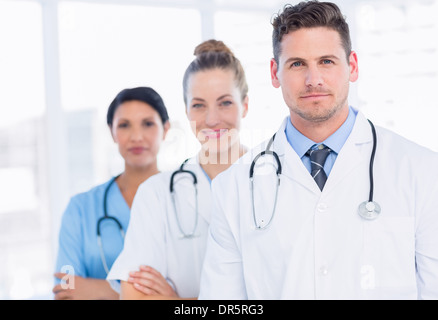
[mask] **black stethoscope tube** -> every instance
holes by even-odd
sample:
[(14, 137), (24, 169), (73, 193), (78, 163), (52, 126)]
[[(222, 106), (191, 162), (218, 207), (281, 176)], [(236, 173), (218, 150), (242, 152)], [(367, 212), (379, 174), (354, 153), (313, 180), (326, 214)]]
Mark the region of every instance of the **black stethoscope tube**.
[[(196, 174), (192, 171), (183, 169), (185, 165), (189, 159), (186, 159), (181, 165), (179, 169), (173, 172), (170, 179), (170, 185), (169, 189), (170, 189), (171, 198), (174, 210), (176, 222), (179, 230), (181, 234), (181, 239), (191, 239), (196, 237), (195, 233), (197, 229), (199, 212), (198, 205), (198, 195), (197, 182), (197, 178)], [(175, 199), (174, 180), (176, 175), (180, 174), (182, 173), (186, 173), (191, 175), (193, 179), (193, 185), (195, 192), (195, 222), (191, 233), (186, 233), (183, 229), (180, 222), (179, 218), (178, 211)]]
[(110, 220), (116, 223), (120, 231), (123, 241), (125, 236), (125, 235), (121, 222), (116, 218), (112, 216), (108, 215), (107, 206), (108, 195), (110, 187), (114, 184), (115, 180), (121, 175), (118, 175), (112, 179), (106, 188), (104, 192), (103, 202), (103, 206), (104, 216), (98, 219), (97, 224), (97, 240), (99, 248), (102, 263), (107, 274), (109, 273), (109, 268), (106, 262), (106, 260), (103, 248), (101, 236), (101, 232), (100, 227), (101, 227), (101, 223), (106, 220)]
[(370, 159), (369, 176), (370, 174), (369, 180), (370, 178), (370, 187), (369, 198), (369, 202), (373, 202), (374, 182), (374, 176), (373, 172), (375, 155), (376, 154), (377, 142), (377, 137), (376, 130), (373, 124), (369, 119), (368, 121), (371, 127), (373, 136), (373, 147)]
[(101, 237), (101, 233), (100, 226), (103, 221), (107, 219), (114, 221), (118, 226), (120, 230), (124, 231), (120, 222), (117, 218), (108, 215), (107, 207), (108, 195), (109, 190), (115, 181), (120, 175), (119, 175), (115, 177), (114, 177), (108, 185), (105, 190), (104, 195), (103, 206), (104, 216), (99, 219), (98, 218), (97, 227), (97, 235)]

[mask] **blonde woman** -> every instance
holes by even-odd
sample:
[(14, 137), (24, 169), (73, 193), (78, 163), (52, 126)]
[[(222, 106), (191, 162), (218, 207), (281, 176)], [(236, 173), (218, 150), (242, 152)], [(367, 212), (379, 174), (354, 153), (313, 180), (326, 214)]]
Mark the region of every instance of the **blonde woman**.
[(141, 185), (134, 201), (131, 220), (124, 249), (111, 270), (107, 280), (121, 280), (121, 299), (131, 299), (197, 298), (199, 291), (200, 275), (206, 247), (206, 241), (210, 219), (211, 195), (210, 182), (220, 173), (227, 169), (235, 161), (246, 152), (246, 148), (240, 143), (239, 133), (242, 119), (246, 116), (248, 109), (248, 88), (244, 71), (239, 61), (222, 41), (210, 40), (200, 44), (195, 50), (196, 57), (186, 70), (183, 81), (184, 96), (187, 118), (191, 123), (194, 133), (201, 144), (200, 152), (181, 166), (177, 171), (158, 174)]

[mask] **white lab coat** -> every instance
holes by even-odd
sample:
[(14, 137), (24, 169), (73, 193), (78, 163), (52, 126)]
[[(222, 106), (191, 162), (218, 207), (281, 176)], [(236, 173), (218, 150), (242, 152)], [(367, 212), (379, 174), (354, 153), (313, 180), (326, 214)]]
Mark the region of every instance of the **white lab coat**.
[[(265, 148), (266, 143), (245, 155), (228, 170), (217, 177), (212, 183), (213, 209), (206, 255), (201, 282), (200, 299), (395, 299), (438, 298), (438, 211), (437, 207), (438, 189), (438, 155), (383, 128), (377, 128), (377, 150), (374, 166), (374, 200), (380, 204), (382, 212), (376, 221), (366, 221), (358, 215), (358, 205), (369, 198), (369, 163), (372, 146), (372, 131), (364, 115), (359, 111), (353, 130), (338, 156), (324, 188), (321, 192), (299, 157), (288, 143), (284, 132), (286, 120), (277, 132), (273, 148), (279, 155), (283, 168), (276, 212), (270, 226), (264, 230), (255, 230), (250, 192), (249, 170), (252, 159)], [(270, 167), (259, 164), (256, 169), (259, 173), (255, 179), (255, 207), (258, 220), (269, 220), (274, 202), (275, 174), (265, 175)]]
[[(197, 297), (199, 293), (200, 274), (206, 246), (211, 207), (211, 191), (209, 182), (196, 159), (191, 159), (185, 164), (184, 169), (193, 171), (197, 175), (198, 187), (198, 194), (197, 198), (199, 213), (195, 237), (190, 239), (182, 239), (170, 195), (170, 179), (172, 172), (164, 172), (151, 177), (140, 186), (134, 199), (131, 211), (131, 216), (125, 240), (124, 248), (111, 269), (108, 278), (115, 289), (114, 280), (122, 280), (127, 281), (129, 272), (138, 270), (140, 265), (149, 265), (159, 271), (169, 282), (174, 288), (180, 297)], [(195, 223), (196, 212), (194, 186), (192, 178), (187, 174), (180, 174), (175, 177), (174, 184), (177, 198), (178, 216), (183, 231), (187, 234), (192, 233)]]

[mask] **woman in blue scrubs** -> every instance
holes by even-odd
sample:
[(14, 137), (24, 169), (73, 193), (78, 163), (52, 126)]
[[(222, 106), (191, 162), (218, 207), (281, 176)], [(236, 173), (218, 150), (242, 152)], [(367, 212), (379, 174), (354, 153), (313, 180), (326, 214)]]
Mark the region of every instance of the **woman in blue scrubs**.
[[(110, 286), (106, 280), (107, 272), (123, 248), (123, 234), (127, 228), (130, 216), (130, 209), (137, 189), (140, 184), (151, 176), (159, 172), (157, 165), (157, 155), (161, 144), (169, 128), (168, 114), (163, 101), (159, 94), (150, 87), (139, 87), (120, 91), (109, 107), (107, 115), (107, 122), (114, 142), (118, 144), (119, 151), (125, 162), (125, 169), (120, 175), (101, 185), (95, 187), (88, 191), (72, 197), (63, 215), (59, 237), (59, 245), (56, 266), (56, 284), (53, 290), (55, 299), (118, 299), (118, 295)], [(98, 245), (97, 229), (99, 219), (105, 216), (104, 209), (105, 201), (108, 215), (118, 220), (106, 219), (99, 224), (102, 246)], [(123, 230), (118, 227), (119, 222)]]

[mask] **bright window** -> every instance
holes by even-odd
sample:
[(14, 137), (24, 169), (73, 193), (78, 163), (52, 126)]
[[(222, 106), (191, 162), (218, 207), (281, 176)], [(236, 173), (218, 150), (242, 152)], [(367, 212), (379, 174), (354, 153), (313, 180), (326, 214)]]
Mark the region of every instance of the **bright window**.
[(45, 100), (41, 6), (37, 2), (17, 1), (0, 1), (0, 41), (1, 45), (0, 56), (0, 81), (2, 117), (0, 119), (0, 299), (22, 299), (45, 296), (50, 289), (49, 282), (52, 276), (48, 273), (51, 264), (50, 217), (47, 205), (48, 197), (47, 191), (44, 120)]
[(356, 44), (359, 57), (360, 78), (357, 85), (360, 104), (363, 111), (378, 124), (386, 127), (422, 145), (438, 151), (438, 140), (436, 130), (436, 119), (438, 115), (438, 107), (435, 96), (436, 86), (438, 82), (438, 37), (438, 23), (436, 19), (438, 12), (438, 1), (421, 3), (411, 2), (394, 3), (389, 1), (380, 2), (365, 2), (357, 6), (356, 14), (358, 31), (356, 39)]
[[(59, 11), (59, 25), (62, 104), (65, 111), (76, 118), (75, 124), (82, 119), (83, 126), (73, 130), (69, 133), (71, 142), (78, 141), (78, 148), (71, 153), (70, 158), (80, 159), (89, 158), (88, 163), (80, 162), (72, 162), (75, 179), (80, 178), (82, 182), (71, 188), (72, 194), (85, 187), (108, 179), (109, 174), (116, 174), (123, 170), (123, 162), (110, 136), (106, 123), (106, 112), (111, 101), (120, 90), (138, 86), (151, 86), (162, 96), (168, 108), (173, 129), (160, 153), (160, 165), (161, 169), (175, 166), (178, 159), (182, 160), (191, 151), (180, 147), (185, 144), (173, 138), (175, 132), (189, 132), (185, 116), (182, 89), (182, 80), (185, 69), (193, 58), (193, 49), (201, 40), (200, 16), (198, 10), (125, 5), (107, 5), (73, 2), (60, 2)], [(91, 137), (86, 144), (79, 134), (85, 125), (88, 129), (88, 133)], [(179, 154), (170, 157), (165, 155), (179, 146)], [(178, 134), (179, 140), (185, 138)]]

